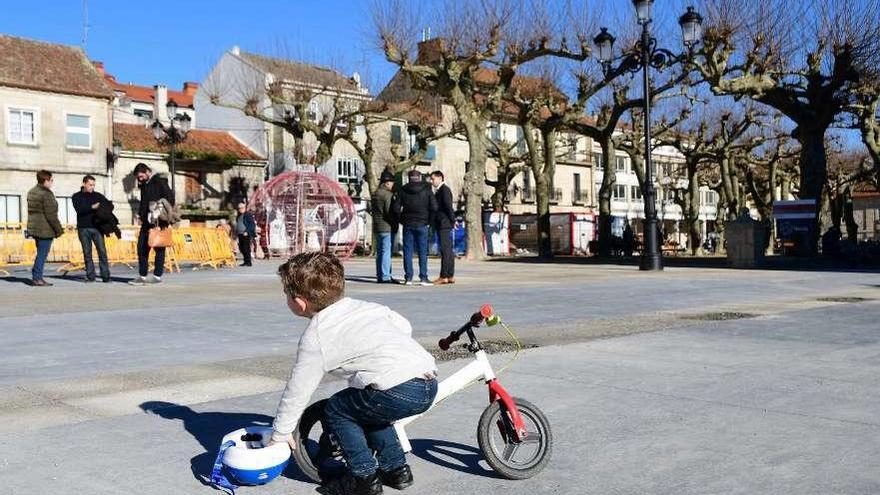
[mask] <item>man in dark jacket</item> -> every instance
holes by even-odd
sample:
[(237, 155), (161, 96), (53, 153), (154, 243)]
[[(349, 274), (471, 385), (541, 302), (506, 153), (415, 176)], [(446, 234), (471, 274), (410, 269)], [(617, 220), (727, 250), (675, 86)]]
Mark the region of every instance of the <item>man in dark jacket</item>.
[(374, 229), (376, 236), (376, 275), (378, 283), (394, 283), (391, 273), (391, 260), (392, 240), (398, 228), (396, 216), (392, 210), (393, 189), (395, 182), (395, 176), (389, 171), (384, 169), (380, 176), (378, 188), (372, 198), (372, 217)]
[(408, 183), (402, 187), (393, 206), (393, 211), (398, 212), (398, 216), (403, 227), (403, 241), (405, 280), (405, 285), (413, 285), (413, 276), (412, 255), (414, 249), (418, 249), (420, 285), (426, 286), (433, 285), (428, 276), (427, 264), (428, 244), (428, 227), (437, 208), (437, 204), (429, 184), (423, 181), (421, 173), (415, 169), (408, 172)]
[(453, 250), (453, 230), (455, 223), (455, 214), (451, 189), (444, 182), (444, 175), (441, 171), (437, 170), (431, 173), (431, 181), (438, 209), (434, 219), (434, 225), (439, 237), (441, 260), (440, 277), (433, 282), (439, 285), (455, 283), (454, 276), (454, 270), (455, 256)]
[(77, 214), (77, 226), (78, 236), (82, 247), (86, 273), (86, 282), (94, 282), (96, 278), (95, 268), (92, 256), (92, 244), (94, 244), (98, 254), (101, 278), (104, 283), (110, 282), (110, 275), (108, 259), (103, 235), (97, 228), (95, 221), (95, 214), (100, 207), (111, 203), (103, 195), (95, 191), (96, 180), (92, 175), (86, 175), (83, 179), (81, 190), (73, 195), (71, 199), (74, 208)]
[(155, 264), (152, 278), (147, 276), (150, 247), (148, 243), (150, 228), (156, 226), (167, 227), (168, 223), (157, 219), (155, 226), (150, 218), (150, 203), (165, 199), (173, 206), (174, 199), (166, 179), (153, 173), (150, 167), (143, 163), (138, 163), (133, 172), (138, 182), (141, 195), (138, 213), (138, 218), (140, 226), (137, 249), (138, 254), (139, 276), (128, 284), (139, 285), (160, 283), (164, 273), (165, 247), (159, 247), (153, 248), (155, 252)]
[(242, 202), (237, 205), (238, 213), (235, 224), (235, 231), (238, 241), (239, 250), (243, 257), (243, 262), (241, 266), (252, 266), (252, 259), (251, 255), (252, 245), (252, 241), (256, 235), (256, 224), (253, 215), (247, 211), (247, 205)]
[(27, 225), (28, 234), (35, 239), (36, 247), (36, 255), (32, 269), (32, 286), (49, 286), (54, 285), (43, 280), (43, 269), (52, 245), (53, 239), (62, 236), (64, 231), (58, 217), (58, 203), (51, 189), (53, 182), (52, 172), (42, 170), (36, 173), (37, 185), (30, 190), (27, 195), (28, 220)]

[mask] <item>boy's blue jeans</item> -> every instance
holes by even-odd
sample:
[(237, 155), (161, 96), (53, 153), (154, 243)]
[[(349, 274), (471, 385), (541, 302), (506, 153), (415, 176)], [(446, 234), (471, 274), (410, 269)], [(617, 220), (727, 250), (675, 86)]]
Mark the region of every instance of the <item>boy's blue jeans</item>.
[(421, 281), (428, 281), (428, 225), (423, 226), (407, 227), (403, 227), (403, 249), (405, 280), (409, 281), (413, 279), (413, 268), (412, 259), (413, 251), (417, 250), (419, 261), (419, 277)]
[(378, 468), (386, 472), (396, 470), (407, 463), (392, 423), (400, 419), (425, 412), (431, 405), (437, 392), (437, 379), (427, 380), (416, 378), (384, 391), (368, 387), (364, 389), (347, 388), (330, 397), (325, 410), (326, 421), (341, 447), (352, 474), (358, 477), (366, 477), (375, 473)]

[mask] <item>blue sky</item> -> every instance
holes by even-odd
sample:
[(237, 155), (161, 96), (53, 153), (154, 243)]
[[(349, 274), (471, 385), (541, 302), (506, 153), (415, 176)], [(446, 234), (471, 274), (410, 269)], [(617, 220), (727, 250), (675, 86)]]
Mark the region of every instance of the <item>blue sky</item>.
[[(369, 15), (369, 1), (352, 0), (145, 0), (134, 2), (123, 0), (89, 0), (87, 54), (91, 59), (103, 61), (108, 71), (120, 81), (148, 85), (164, 83), (173, 88), (179, 88), (184, 80), (200, 81), (220, 55), (235, 44), (246, 50), (275, 55), (287, 54), (291, 57), (336, 67), (347, 73), (357, 69), (365, 75), (365, 82), (382, 84), (392, 75), (394, 68), (384, 60), (369, 37), (372, 26)], [(3, 2), (3, 12), (0, 16), (0, 33), (72, 45), (80, 45), (83, 31), (83, 0), (31, 0), (24, 2)]]

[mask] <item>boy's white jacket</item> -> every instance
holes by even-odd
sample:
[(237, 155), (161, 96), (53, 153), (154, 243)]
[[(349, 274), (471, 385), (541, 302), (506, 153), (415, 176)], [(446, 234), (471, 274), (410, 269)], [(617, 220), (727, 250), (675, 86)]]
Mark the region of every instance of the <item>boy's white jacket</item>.
[(300, 339), (295, 365), (284, 391), (274, 421), (273, 440), (282, 441), (289, 439), (310, 399), (325, 373), (329, 372), (347, 378), (350, 387), (361, 389), (371, 386), (380, 390), (386, 390), (409, 380), (438, 370), (433, 357), (411, 337), (412, 328), (408, 320), (384, 305), (344, 297), (315, 315)]

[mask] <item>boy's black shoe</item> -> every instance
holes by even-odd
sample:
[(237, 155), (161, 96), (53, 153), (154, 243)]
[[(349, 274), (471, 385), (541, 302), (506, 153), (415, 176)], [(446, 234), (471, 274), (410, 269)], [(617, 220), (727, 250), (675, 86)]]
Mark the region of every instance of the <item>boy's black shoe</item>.
[(413, 476), (410, 468), (407, 463), (401, 467), (386, 473), (383, 471), (378, 471), (379, 477), (384, 485), (400, 490), (407, 488), (413, 484)]
[(381, 495), (383, 492), (382, 484), (377, 473), (373, 474), (363, 478), (347, 474), (341, 478), (333, 480), (322, 487), (324, 492), (333, 495)]

